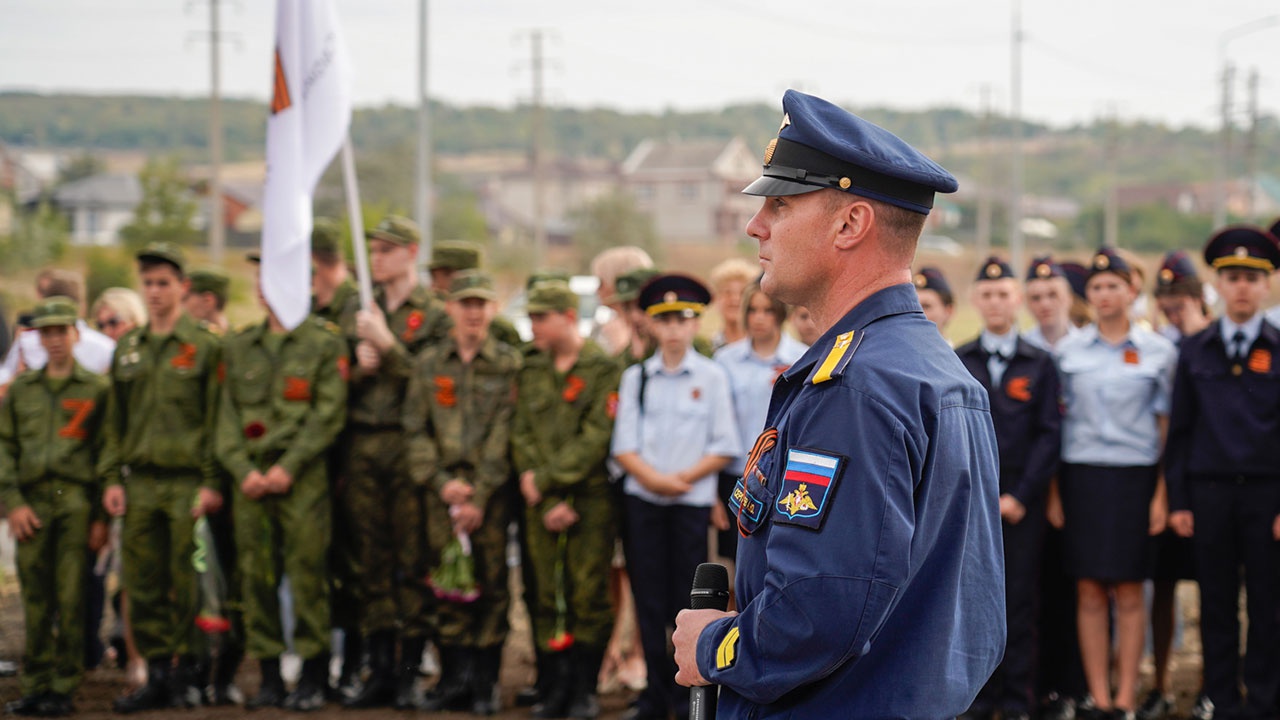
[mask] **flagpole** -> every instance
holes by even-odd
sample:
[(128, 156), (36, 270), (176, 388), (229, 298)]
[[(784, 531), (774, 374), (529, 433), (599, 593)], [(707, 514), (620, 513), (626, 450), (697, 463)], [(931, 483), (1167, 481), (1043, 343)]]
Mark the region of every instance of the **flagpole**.
[(344, 185), (348, 208), (358, 288), (362, 307), (367, 310), (373, 310), (374, 304), (368, 262), (362, 214), (358, 191), (353, 152), (349, 134), (344, 139), (342, 147), (342, 161)]

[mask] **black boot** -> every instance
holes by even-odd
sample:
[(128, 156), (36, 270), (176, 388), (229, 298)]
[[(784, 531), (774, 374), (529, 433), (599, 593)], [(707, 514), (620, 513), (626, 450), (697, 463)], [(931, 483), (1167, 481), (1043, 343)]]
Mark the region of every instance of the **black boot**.
[(603, 648), (589, 645), (576, 645), (571, 648), (573, 684), (567, 711), (568, 717), (577, 720), (593, 720), (599, 716), (600, 710), (596, 692), (599, 674), (604, 652)]
[(467, 710), (471, 697), (471, 681), (473, 658), (473, 649), (459, 646), (440, 645), (441, 675), (436, 685), (426, 695), (421, 707), (426, 712)]
[(286, 695), (284, 683), (280, 671), (280, 662), (278, 658), (260, 660), (260, 669), (261, 681), (257, 695), (246, 702), (245, 709), (252, 710), (282, 706)]
[(566, 717), (572, 686), (571, 657), (568, 651), (544, 653), (546, 667), (539, 670), (539, 683), (542, 687), (543, 692), (541, 701), (533, 706), (532, 717), (542, 719)]
[(208, 703), (213, 706), (224, 706), (240, 704), (244, 701), (243, 695), (234, 683), (243, 654), (239, 648), (231, 648), (230, 643), (225, 641), (216, 659), (216, 666), (213, 673), (208, 693)]
[(156, 709), (168, 709), (171, 705), (171, 659), (167, 657), (148, 659), (148, 679), (145, 685), (134, 692), (116, 699), (113, 703), (113, 711), (124, 714)]
[(396, 690), (393, 705), (395, 709), (401, 710), (416, 709), (422, 702), (422, 697), (418, 691), (417, 683), (419, 675), (419, 668), (425, 647), (426, 641), (425, 637), (407, 637), (400, 640), (400, 657), (396, 682)]
[(204, 705), (205, 695), (204, 689), (208, 683), (209, 664), (195, 656), (181, 656), (171, 676), (171, 688), (172, 706), (176, 708), (192, 708)]
[(24, 716), (35, 716), (40, 714), (41, 705), (52, 695), (48, 693), (36, 693), (24, 696), (17, 700), (7, 703), (4, 707), (5, 714)]
[(328, 656), (326, 652), (315, 657), (304, 660), (299, 681), (294, 690), (285, 697), (283, 704), (284, 709), (297, 712), (308, 712), (322, 709), (325, 704), (325, 690), (328, 678)]
[(342, 668), (334, 692), (334, 701), (341, 701), (354, 696), (358, 693), (360, 687), (364, 642), (355, 630), (344, 630), (343, 639), (343, 645)]
[(384, 707), (390, 705), (394, 698), (396, 688), (394, 631), (376, 631), (365, 640), (369, 651), (370, 672), (368, 677), (355, 694), (343, 700), (343, 706), (351, 708), (363, 708)]
[(473, 713), (484, 716), (496, 714), (501, 708), (500, 688), (498, 684), (502, 646), (497, 645), (475, 650), (471, 687)]

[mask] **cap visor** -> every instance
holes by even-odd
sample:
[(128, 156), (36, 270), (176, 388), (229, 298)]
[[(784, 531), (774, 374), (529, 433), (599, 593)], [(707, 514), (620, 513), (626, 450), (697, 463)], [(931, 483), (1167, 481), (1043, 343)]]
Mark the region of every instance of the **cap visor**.
[(762, 176), (742, 190), (741, 194), (770, 197), (798, 195), (821, 190), (823, 186), (814, 185), (766, 176)]
[(469, 290), (463, 290), (450, 294), (449, 299), (454, 301), (470, 298), (479, 298), (488, 301), (496, 301), (496, 294), (492, 291), (480, 289), (473, 289)]

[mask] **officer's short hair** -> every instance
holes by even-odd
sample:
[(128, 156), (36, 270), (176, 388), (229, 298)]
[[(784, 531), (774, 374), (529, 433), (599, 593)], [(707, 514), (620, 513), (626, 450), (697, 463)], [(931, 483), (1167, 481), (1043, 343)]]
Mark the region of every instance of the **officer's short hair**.
[[(884, 230), (888, 241), (887, 248), (896, 254), (914, 255), (919, 238), (923, 231), (927, 216), (882, 201), (857, 195), (853, 196), (873, 206), (879, 226)], [(834, 211), (850, 202), (850, 193), (831, 190), (826, 193), (829, 211)]]

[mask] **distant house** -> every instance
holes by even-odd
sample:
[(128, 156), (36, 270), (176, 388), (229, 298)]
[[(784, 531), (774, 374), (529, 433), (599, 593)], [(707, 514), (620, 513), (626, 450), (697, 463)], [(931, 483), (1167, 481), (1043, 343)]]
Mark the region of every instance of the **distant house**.
[(67, 217), (70, 225), (70, 242), (75, 245), (113, 245), (119, 242), (119, 230), (134, 219), (134, 211), (142, 197), (142, 189), (137, 177), (130, 174), (99, 174), (65, 184), (53, 192), (53, 205)]
[(745, 237), (744, 227), (759, 206), (759, 198), (741, 195), (740, 190), (759, 176), (760, 158), (739, 137), (728, 140), (645, 140), (638, 145), (624, 162), (621, 169), (623, 186), (635, 199), (640, 209), (651, 214), (659, 237), (664, 242), (693, 243), (730, 243)]

